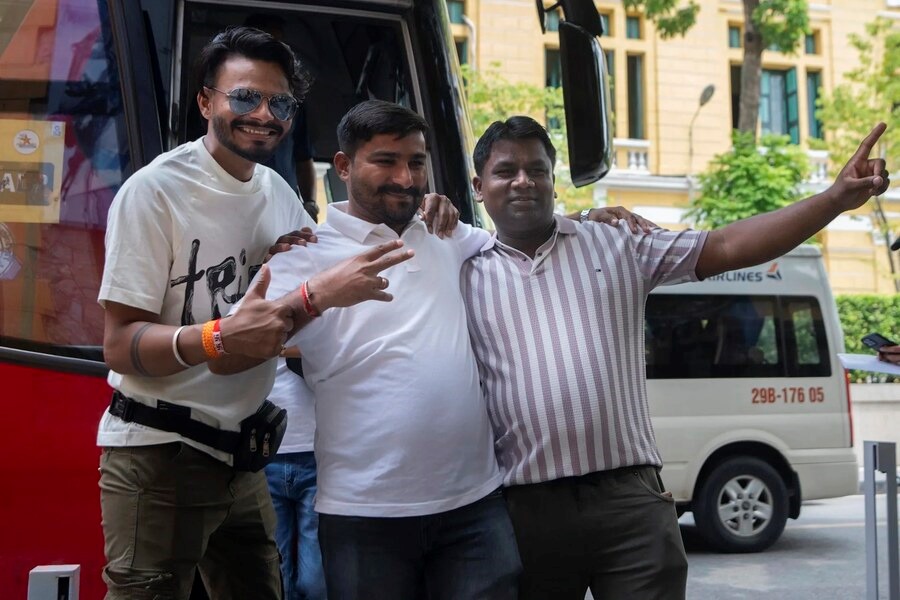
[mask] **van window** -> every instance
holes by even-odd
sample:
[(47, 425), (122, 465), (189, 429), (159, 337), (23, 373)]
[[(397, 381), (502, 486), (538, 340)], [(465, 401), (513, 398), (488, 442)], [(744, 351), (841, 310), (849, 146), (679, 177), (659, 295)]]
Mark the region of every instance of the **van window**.
[(648, 378), (700, 378), (782, 376), (785, 370), (780, 344), (780, 324), (777, 318), (777, 299), (771, 296), (677, 295), (655, 294), (649, 297), (646, 309), (645, 332), (645, 350)]
[(102, 343), (103, 313), (96, 301), (104, 260), (104, 233), (109, 205), (130, 167), (122, 102), (106, 3), (93, 0), (0, 0), (0, 345), (100, 359), (95, 347)]
[(645, 326), (645, 353), (648, 378), (669, 379), (676, 378), (793, 377), (830, 376), (831, 370), (826, 333), (820, 306), (816, 298), (737, 295), (695, 295), (653, 294), (647, 300)]
[(831, 372), (826, 334), (821, 310), (816, 298), (792, 298), (784, 300), (787, 317), (786, 342), (789, 370), (797, 376), (830, 376)]

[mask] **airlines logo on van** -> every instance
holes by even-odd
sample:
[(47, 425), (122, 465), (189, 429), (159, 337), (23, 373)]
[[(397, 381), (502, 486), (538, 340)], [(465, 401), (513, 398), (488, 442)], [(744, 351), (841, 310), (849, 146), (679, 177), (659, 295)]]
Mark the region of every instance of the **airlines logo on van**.
[(743, 282), (752, 282), (757, 283), (762, 282), (766, 279), (778, 281), (782, 281), (782, 276), (778, 267), (778, 262), (771, 264), (768, 270), (747, 270), (731, 271), (713, 276), (706, 280), (710, 281)]

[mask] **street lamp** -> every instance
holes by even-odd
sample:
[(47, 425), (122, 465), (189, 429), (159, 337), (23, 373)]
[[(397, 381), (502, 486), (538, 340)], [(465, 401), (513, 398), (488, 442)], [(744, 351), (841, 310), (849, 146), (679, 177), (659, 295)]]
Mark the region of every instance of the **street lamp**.
[(693, 129), (695, 121), (702, 107), (707, 104), (714, 94), (715, 88), (714, 84), (709, 84), (702, 90), (697, 107), (689, 123), (689, 162), (687, 171), (688, 187), (688, 200), (692, 200), (693, 185), (692, 181), (693, 165)]

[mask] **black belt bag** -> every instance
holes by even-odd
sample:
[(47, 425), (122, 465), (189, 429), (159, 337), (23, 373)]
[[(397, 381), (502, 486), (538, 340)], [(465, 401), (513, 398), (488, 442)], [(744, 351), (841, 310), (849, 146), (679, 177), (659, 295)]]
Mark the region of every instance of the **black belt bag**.
[(273, 459), (283, 439), (287, 423), (287, 412), (266, 399), (256, 413), (241, 421), (239, 432), (221, 430), (191, 418), (189, 408), (159, 400), (156, 407), (146, 405), (129, 398), (117, 390), (112, 395), (109, 413), (127, 422), (134, 422), (151, 428), (174, 433), (233, 456), (234, 470), (257, 472)]

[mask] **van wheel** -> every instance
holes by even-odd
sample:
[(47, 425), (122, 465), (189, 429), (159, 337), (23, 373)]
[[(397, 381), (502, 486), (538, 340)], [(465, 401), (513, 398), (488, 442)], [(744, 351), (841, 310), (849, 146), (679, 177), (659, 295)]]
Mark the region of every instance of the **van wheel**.
[(760, 459), (749, 457), (736, 457), (727, 460), (713, 469), (706, 478), (701, 486), (693, 508), (696, 525), (703, 538), (715, 549), (722, 552), (759, 552), (771, 546), (780, 536), (785, 526), (788, 514), (788, 494), (784, 481), (773, 467)]

